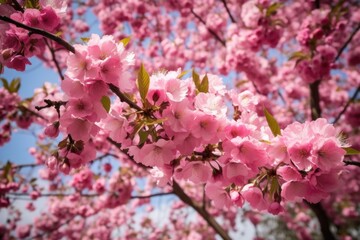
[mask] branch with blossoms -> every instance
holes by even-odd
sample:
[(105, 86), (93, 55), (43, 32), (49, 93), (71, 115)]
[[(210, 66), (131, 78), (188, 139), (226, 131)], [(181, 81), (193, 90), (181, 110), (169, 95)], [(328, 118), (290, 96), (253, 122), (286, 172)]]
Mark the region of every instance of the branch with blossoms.
[[(128, 38), (120, 41), (109, 34), (102, 37), (95, 34), (70, 48), (59, 36), (42, 34), (46, 30), (45, 21), (55, 13), (49, 8), (41, 7), (37, 10), (24, 9), (24, 20), (12, 14), (9, 19), (18, 23), (11, 22), (10, 28), (16, 36), (26, 29), (30, 33), (22, 35), (37, 43), (32, 46), (44, 50), (47, 44), (60, 77), (64, 79), (60, 85), (65, 94), (52, 98), (38, 97), (36, 109), (45, 115), (50, 112), (49, 124), (45, 130), (45, 135), (54, 138), (61, 132), (64, 136), (54, 151), (45, 146), (44, 151), (51, 152), (51, 156), (45, 159), (39, 152), (37, 158), (48, 166), (41, 176), (54, 180), (60, 173), (73, 175), (70, 184), (76, 192), (95, 191), (97, 196), (103, 193), (114, 192), (99, 199), (99, 206), (83, 206), (79, 211), (84, 218), (102, 209), (115, 209), (127, 203), (135, 189), (135, 179), (150, 175), (154, 178), (148, 183), (172, 189), (172, 193), (198, 213), (215, 232), (225, 239), (231, 239), (226, 231), (227, 225), (221, 226), (210, 212), (207, 202), (216, 208), (231, 210), (248, 202), (254, 210), (269, 212), (276, 215), (284, 211), (288, 203), (305, 201), (320, 220), (320, 228), (325, 238), (333, 238), (327, 213), (320, 202), (331, 196), (339, 184), (337, 177), (341, 175), (346, 155), (357, 154), (338, 135), (339, 131), (320, 116), (327, 116), (320, 104), (320, 83), (326, 80), (335, 61), (346, 47), (342, 48), (336, 53), (340, 40), (335, 38), (336, 48), (329, 43), (332, 38), (324, 38), (336, 30), (320, 17), (318, 22), (301, 25), (304, 34), (297, 39), (301, 44), (301, 51), (294, 53), (290, 60), (296, 60), (295, 69), (304, 81), (306, 88), (310, 88), (310, 100), (311, 122), (293, 123), (283, 118), (280, 125), (270, 112), (277, 113), (278, 108), (266, 105), (271, 111), (259, 107), (266, 104), (265, 97), (272, 97), (275, 80), (270, 79), (278, 74), (276, 63), (264, 60), (268, 48), (275, 48), (281, 41), (285, 25), (291, 26), (277, 13), (290, 6), (277, 3), (248, 1), (241, 5), (241, 14), (232, 9), (245, 29), (226, 31), (226, 43), (217, 32), (223, 32), (221, 26), (236, 22), (229, 10), (230, 2), (222, 1), (223, 6), (213, 28), (206, 16), (204, 9), (187, 4), (180, 16), (188, 16), (196, 24), (206, 26), (201, 42), (211, 35), (222, 45), (221, 58), (226, 55), (226, 60), (221, 71), (229, 71), (227, 63), (237, 72), (244, 73), (260, 96), (255, 96), (249, 91), (228, 90), (220, 77), (216, 75), (192, 72), (192, 76), (185, 79), (181, 71), (158, 72), (148, 73), (142, 63), (136, 79), (129, 74), (135, 64), (134, 54), (127, 50)], [(110, 164), (103, 164), (104, 174), (97, 175), (88, 167), (99, 152), (117, 152), (121, 168), (112, 172)], [(4, 53), (4, 65), (22, 70), (30, 64), (22, 46), (12, 51), (10, 47)], [(289, 87), (295, 92), (290, 94), (287, 89), (279, 89), (274, 99), (279, 97), (292, 108), (291, 98), (304, 100), (296, 87)], [(5, 191), (19, 190), (20, 185), (14, 177), (14, 173), (7, 167), (3, 171)], [(52, 44), (58, 44), (69, 50), (64, 76), (54, 48)], [(145, 5), (137, 7), (143, 19), (149, 20)], [(162, 49), (174, 54), (172, 44), (165, 40), (158, 44), (168, 44)], [(55, 20), (47, 32), (56, 33), (60, 28)], [(330, 10), (329, 18), (340, 19), (335, 8)], [(81, 200), (71, 196), (65, 196), (67, 201), (76, 202), (81, 206)], [(1, 203), (8, 206), (8, 201), (2, 191), (0, 197)], [(37, 22), (28, 21), (39, 15), (41, 28), (37, 28)], [(158, 16), (156, 25), (160, 35), (162, 18)], [(52, 40), (39, 41), (33, 33)], [(356, 38), (353, 32), (344, 45)], [(200, 43), (189, 40), (189, 45)], [(320, 0), (314, 3), (320, 9)], [(233, 119), (229, 119), (229, 113), (234, 113)], [(26, 22), (31, 28), (23, 28)], [(204, 56), (198, 61), (204, 64)], [(256, 54), (261, 49), (263, 56)], [(289, 69), (284, 68), (287, 77)], [(43, 98), (46, 105), (40, 105)], [(187, 189), (186, 181), (192, 188)], [(34, 197), (41, 196), (35, 192)]]

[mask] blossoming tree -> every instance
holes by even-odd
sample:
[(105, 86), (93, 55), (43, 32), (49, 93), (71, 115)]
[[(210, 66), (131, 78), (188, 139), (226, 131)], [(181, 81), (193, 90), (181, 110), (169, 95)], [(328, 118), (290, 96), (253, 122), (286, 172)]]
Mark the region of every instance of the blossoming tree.
[[(360, 180), (359, 144), (360, 106), (358, 94), (360, 90), (360, 9), (359, 2), (354, 0), (342, 1), (308, 0), (298, 1), (244, 0), (176, 1), (103, 0), (99, 1), (0, 0), (0, 66), (2, 86), (0, 90), (0, 147), (11, 140), (11, 133), (19, 129), (36, 129), (36, 145), (29, 150), (34, 159), (31, 163), (19, 164), (1, 155), (0, 184), (0, 210), (7, 218), (0, 221), (0, 236), (4, 239), (18, 238), (51, 239), (193, 239), (238, 238), (239, 217), (250, 219), (256, 229), (256, 239), (269, 238), (271, 233), (275, 238), (318, 239), (351, 239), (359, 236)], [(31, 64), (30, 57), (36, 57), (59, 74), (59, 85), (45, 83), (42, 88), (34, 89), (33, 97), (24, 99), (18, 94), (20, 79), (6, 79), (7, 68), (25, 72)], [(154, 198), (166, 198), (168, 209), (166, 224), (158, 224), (151, 214), (159, 207)], [(90, 10), (97, 19), (103, 35), (92, 34), (84, 16)], [(22, 224), (23, 215), (35, 211), (36, 202), (40, 199), (47, 198), (45, 209), (37, 209), (32, 223)], [(24, 171), (29, 168), (37, 174), (35, 178), (29, 178)], [(18, 209), (16, 202), (27, 200), (26, 209)]]

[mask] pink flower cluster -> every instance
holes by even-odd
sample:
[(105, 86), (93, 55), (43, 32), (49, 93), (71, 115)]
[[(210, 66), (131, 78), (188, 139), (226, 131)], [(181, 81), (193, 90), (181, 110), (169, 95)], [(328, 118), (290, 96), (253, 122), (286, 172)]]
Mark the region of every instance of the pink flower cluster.
[[(0, 27), (3, 31), (0, 32), (0, 39), (3, 39), (0, 44), (0, 64), (18, 71), (24, 71), (27, 65), (32, 63), (27, 59), (35, 55), (40, 55), (44, 52), (46, 44), (42, 36), (35, 34), (29, 34), (29, 31), (22, 28), (17, 27), (13, 24), (6, 24), (1, 21)], [(55, 11), (49, 6), (39, 9), (27, 8), (22, 12), (13, 12), (13, 9), (6, 5), (0, 5), (0, 13), (7, 15), (12, 19), (28, 26), (44, 30), (49, 32), (54, 33), (59, 25), (60, 19)]]
[[(103, 140), (107, 137), (121, 145), (121, 149), (127, 151), (136, 163), (153, 168), (152, 174), (162, 186), (174, 179), (178, 181), (188, 181), (194, 184), (206, 184), (205, 189), (208, 197), (213, 200), (216, 207), (242, 206), (246, 200), (254, 208), (276, 214), (283, 210), (283, 201), (305, 199), (311, 202), (318, 202), (336, 188), (336, 176), (340, 173), (345, 152), (334, 128), (323, 119), (312, 122), (290, 124), (281, 135), (273, 139), (265, 120), (257, 115), (258, 98), (246, 91), (239, 94), (234, 90), (228, 91), (219, 76), (209, 74), (180, 80), (181, 71), (158, 72), (151, 75), (146, 97), (140, 97), (136, 90), (135, 82), (128, 77), (127, 71), (133, 62), (133, 54), (126, 52), (122, 43), (116, 43), (112, 37), (92, 35), (86, 45), (75, 45), (76, 53), (69, 56), (66, 77), (61, 86), (69, 98), (61, 115), (59, 128), (68, 136), (59, 144), (60, 150), (52, 158), (54, 163), (49, 166), (60, 166), (60, 170), (67, 173), (73, 168), (77, 168), (95, 157), (94, 140), (100, 136)], [(118, 101), (112, 102), (108, 114), (102, 101), (109, 91), (109, 86), (119, 87), (120, 92), (132, 93), (134, 101), (143, 111), (134, 110), (126, 103)], [(120, 205), (118, 194), (124, 194), (123, 199), (129, 199), (132, 190), (131, 183), (121, 183), (117, 180), (109, 183), (110, 191), (116, 193), (103, 196), (105, 205), (111, 208)], [(81, 172), (74, 177), (73, 185), (80, 190), (90, 187), (88, 175)], [(95, 184), (97, 192), (104, 192), (106, 186), (100, 181)], [(232, 120), (228, 119), (228, 115), (232, 110), (237, 116)], [(226, 99), (231, 99), (233, 107), (226, 106)], [(291, 189), (302, 189), (295, 192)]]

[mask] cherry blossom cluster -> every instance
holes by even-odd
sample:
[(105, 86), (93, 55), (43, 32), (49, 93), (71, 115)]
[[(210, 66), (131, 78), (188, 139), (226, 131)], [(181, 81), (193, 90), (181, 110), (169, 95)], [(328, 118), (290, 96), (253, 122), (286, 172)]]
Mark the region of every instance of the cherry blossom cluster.
[[(38, 55), (42, 55), (45, 50), (46, 43), (42, 36), (37, 34), (29, 34), (29, 31), (11, 24), (6, 24), (1, 22), (0, 28), (2, 29), (0, 39), (1, 39), (0, 52), (1, 50), (0, 59), (0, 63), (4, 66), (20, 71), (25, 71), (26, 65), (31, 64), (28, 58)], [(24, 12), (13, 11), (14, 9), (6, 5), (1, 5), (0, 10), (1, 14), (6, 16), (7, 15), (12, 19), (18, 22), (34, 28), (42, 29), (51, 33), (55, 33), (60, 23), (60, 19), (52, 7), (48, 6), (40, 9), (30, 8), (25, 9)]]
[[(99, 135), (121, 144), (121, 148), (129, 153), (128, 157), (140, 164), (152, 168), (151, 172), (161, 185), (165, 185), (173, 179), (180, 181), (187, 180), (195, 184), (206, 184), (206, 193), (217, 207), (242, 206), (245, 199), (255, 209), (268, 211), (275, 214), (282, 211), (282, 202), (303, 199), (316, 203), (323, 199), (336, 188), (337, 176), (341, 171), (345, 151), (335, 128), (324, 119), (319, 119), (315, 122), (293, 123), (284, 129), (281, 136), (273, 138), (265, 120), (258, 115), (256, 110), (259, 100), (249, 92), (238, 93), (234, 90), (227, 90), (221, 78), (215, 75), (198, 75), (193, 71), (193, 77), (181, 80), (181, 71), (159, 72), (150, 75), (145, 95), (140, 74), (136, 83), (128, 74), (128, 69), (134, 61), (133, 54), (126, 51), (123, 43), (116, 43), (112, 37), (92, 35), (85, 45), (75, 45), (76, 53), (69, 56), (66, 78), (62, 83), (62, 87), (68, 98), (58, 123), (66, 138), (59, 143), (59, 150), (49, 161), (47, 165), (53, 169), (58, 167), (67, 174), (72, 168), (77, 168), (94, 158), (96, 153), (92, 139)], [(90, 187), (91, 176), (86, 171), (74, 176), (73, 183), (75, 188), (79, 190)], [(107, 106), (104, 102), (112, 100), (107, 97), (110, 88), (118, 96), (122, 93), (132, 94), (133, 105), (117, 100)], [(102, 183), (96, 183), (98, 191), (102, 191)], [(230, 99), (234, 106), (230, 107), (225, 102)], [(234, 115), (233, 119), (229, 119), (229, 115), (232, 110)], [(122, 191), (130, 196), (131, 189)]]

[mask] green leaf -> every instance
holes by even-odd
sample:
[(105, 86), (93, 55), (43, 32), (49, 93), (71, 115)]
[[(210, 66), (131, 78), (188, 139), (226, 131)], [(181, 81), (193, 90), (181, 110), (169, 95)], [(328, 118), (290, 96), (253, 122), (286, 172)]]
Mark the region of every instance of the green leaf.
[(141, 145), (145, 143), (148, 138), (149, 134), (149, 131), (144, 131), (140, 130), (138, 134), (139, 134), (140, 140), (138, 145)]
[(39, 9), (40, 7), (39, 0), (26, 0), (25, 3), (25, 8), (34, 8)]
[(180, 79), (190, 71), (183, 71), (176, 77), (179, 79)]
[(297, 52), (292, 53), (290, 57), (289, 56), (289, 61), (292, 60), (301, 60), (310, 59), (310, 55), (301, 51), (297, 51)]
[(19, 88), (20, 90), (21, 81), (20, 83), (20, 78), (16, 78), (12, 80), (10, 84), (9, 89), (8, 89), (10, 93), (14, 93), (18, 92)]
[(198, 74), (196, 73), (194, 69), (193, 68), (192, 75), (193, 81), (196, 87), (196, 89), (198, 89), (200, 85), (200, 78)]
[(10, 182), (14, 181), (13, 180), (11, 172), (12, 167), (12, 163), (8, 161), (7, 162), (6, 164), (3, 168), (3, 177), (5, 178)]
[(145, 103), (146, 98), (149, 88), (150, 82), (150, 78), (148, 73), (144, 67), (143, 63), (142, 65), (141, 63), (140, 69), (138, 73), (138, 77), (137, 81), (138, 87), (140, 94), (141, 98)]
[(67, 138), (64, 139), (58, 143), (58, 147), (61, 149), (65, 148), (66, 146), (67, 148)]
[(346, 152), (345, 156), (346, 155), (355, 155), (360, 154), (360, 151), (356, 149), (349, 147), (345, 147), (343, 148)]
[(120, 40), (120, 42), (124, 45), (122, 46), (126, 47), (130, 41), (130, 37), (127, 37)]
[(275, 118), (268, 112), (266, 108), (264, 108), (264, 113), (268, 124), (272, 132), (275, 137), (278, 135), (281, 135), (281, 130), (279, 125)]
[(107, 113), (108, 112), (109, 112), (111, 104), (110, 98), (107, 96), (103, 96), (101, 99), (102, 106), (103, 106)]
[(91, 39), (88, 37), (81, 37), (80, 39), (85, 43), (86, 43)]
[(134, 127), (134, 129), (131, 135), (130, 136), (131, 139), (133, 139), (140, 131), (144, 126), (144, 122), (140, 121), (141, 122), (137, 122)]
[(0, 78), (3, 84), (3, 87), (7, 90), (9, 91), (9, 85), (6, 79), (4, 78)]
[(268, 7), (266, 11), (266, 17), (270, 17), (271, 15), (275, 14), (278, 9), (284, 4), (281, 3), (274, 3)]
[(198, 86), (198, 91), (201, 92), (207, 93), (209, 90), (209, 81), (207, 75), (207, 73), (202, 80), (202, 81), (199, 87)]
[(167, 119), (162, 118), (164, 119), (147, 119), (145, 123), (144, 124), (144, 125), (149, 126), (162, 123)]

